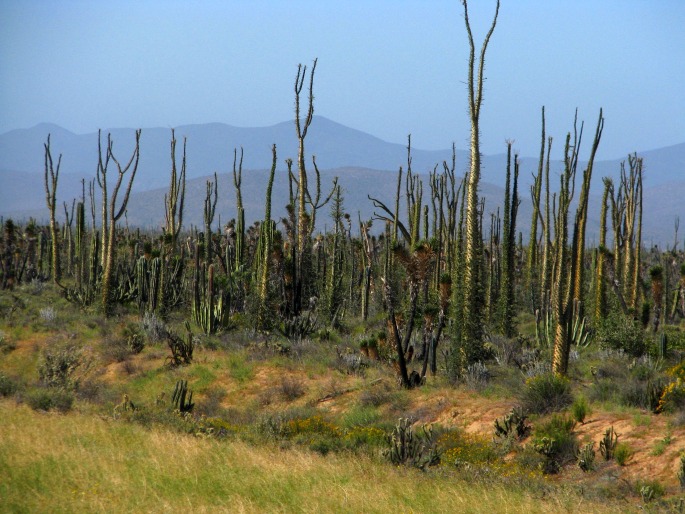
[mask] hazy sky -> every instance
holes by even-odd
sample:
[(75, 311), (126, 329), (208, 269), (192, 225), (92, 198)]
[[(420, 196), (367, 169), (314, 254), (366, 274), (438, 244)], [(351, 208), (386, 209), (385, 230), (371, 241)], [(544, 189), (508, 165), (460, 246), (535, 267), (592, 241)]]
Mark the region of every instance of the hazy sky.
[[(78, 133), (118, 127), (170, 127), (192, 123), (221, 122), (238, 126), (267, 126), (293, 118), (293, 82), (298, 63), (308, 64), (318, 56), (315, 86), (315, 113), (392, 142), (404, 143), (409, 132), (416, 148), (467, 147), (469, 134), (466, 88), (468, 44), (459, 0), (307, 0), (145, 1), (0, 0), (0, 133), (49, 121)], [(575, 107), (591, 133), (601, 106), (607, 120), (598, 158), (612, 158), (685, 141), (685, 0), (502, 0), (498, 22), (488, 50), (481, 129), (484, 154), (504, 152), (506, 139), (513, 139), (522, 156), (538, 153), (541, 105), (546, 105), (549, 132), (560, 144), (572, 124)], [(470, 0), (470, 17), (478, 48), (494, 12), (495, 0)]]

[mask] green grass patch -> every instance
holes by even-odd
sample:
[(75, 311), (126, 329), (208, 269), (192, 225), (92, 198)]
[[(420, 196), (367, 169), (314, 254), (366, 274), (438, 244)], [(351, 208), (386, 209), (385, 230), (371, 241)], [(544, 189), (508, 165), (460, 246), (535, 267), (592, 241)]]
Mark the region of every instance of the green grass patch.
[(245, 383), (253, 378), (255, 373), (254, 366), (251, 362), (247, 361), (244, 354), (240, 353), (230, 354), (226, 360), (226, 367), (231, 378), (241, 383)]
[[(515, 512), (548, 513), (574, 510), (579, 505), (591, 512), (626, 512), (626, 504), (597, 503), (565, 489), (540, 488), (534, 485), (483, 483), (462, 479), (453, 473), (425, 472), (393, 467), (364, 455), (330, 454), (324, 456), (308, 451), (282, 450), (272, 446), (254, 446), (239, 442), (200, 438), (156, 428), (149, 430), (135, 424), (80, 415), (42, 416), (24, 407), (15, 408), (6, 400), (2, 406), (4, 414), (0, 419), (0, 432), (7, 435), (0, 439), (0, 469), (4, 470), (0, 486), (3, 508), (9, 512), (41, 512), (48, 506), (57, 506), (64, 512), (193, 512), (214, 511), (249, 512), (439, 512), (449, 505), (451, 510), (463, 512)], [(542, 490), (546, 501), (539, 501)]]

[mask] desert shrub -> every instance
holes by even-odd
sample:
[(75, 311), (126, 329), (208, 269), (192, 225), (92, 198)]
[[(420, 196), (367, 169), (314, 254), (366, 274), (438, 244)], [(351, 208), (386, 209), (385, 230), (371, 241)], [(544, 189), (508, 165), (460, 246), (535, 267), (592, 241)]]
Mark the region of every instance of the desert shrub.
[(461, 467), (473, 465), (486, 465), (491, 464), (501, 458), (501, 446), (495, 444), (491, 438), (475, 434), (465, 434), (459, 431), (454, 430), (450, 430), (443, 433), (437, 437), (436, 445), (441, 452), (441, 460), (443, 464)]
[(72, 409), (74, 398), (72, 394), (64, 389), (60, 388), (49, 388), (39, 387), (28, 392), (25, 397), (26, 403), (34, 410), (41, 410), (48, 411), (53, 409), (63, 413), (67, 412)]
[(522, 336), (515, 338), (506, 338), (502, 336), (492, 335), (490, 342), (496, 362), (501, 366), (510, 365), (514, 365), (519, 368), (523, 368), (530, 362), (538, 357), (538, 350), (530, 350), (527, 346), (530, 342)]
[(480, 392), (488, 384), (490, 377), (490, 373), (486, 366), (481, 362), (479, 361), (468, 365), (463, 375), (463, 378), (467, 387)]
[(112, 403), (115, 401), (116, 395), (114, 391), (108, 388), (104, 382), (96, 379), (87, 379), (79, 383), (77, 394), (77, 398), (93, 403), (101, 404)]
[(279, 394), (284, 400), (289, 402), (301, 397), (305, 394), (306, 388), (301, 380), (293, 377), (288, 377), (286, 376), (281, 379), (278, 389)]
[(655, 413), (659, 412), (660, 401), (664, 392), (665, 387), (661, 381), (649, 381), (645, 382), (633, 380), (617, 383), (619, 399), (622, 404), (628, 406), (647, 409)]
[(205, 392), (204, 399), (198, 405), (196, 409), (198, 413), (207, 417), (216, 417), (222, 410), (221, 403), (226, 395), (226, 391), (222, 388), (214, 387), (209, 389)]
[(526, 378), (529, 379), (548, 374), (552, 372), (551, 363), (545, 360), (541, 360), (534, 358), (524, 364), (522, 367), (523, 372)]
[(521, 398), (522, 406), (525, 411), (533, 413), (543, 414), (561, 410), (571, 404), (572, 398), (569, 379), (559, 376), (552, 373), (548, 373), (531, 378), (527, 380)]
[(58, 387), (68, 389), (75, 389), (78, 385), (77, 370), (84, 365), (85, 361), (82, 349), (73, 344), (69, 343), (64, 345), (58, 345), (44, 349), (41, 355), (38, 366), (39, 378), (43, 385), (50, 387)]
[(545, 457), (544, 471), (547, 473), (556, 473), (561, 466), (575, 459), (578, 445), (574, 432), (575, 422), (573, 419), (563, 416), (555, 415), (547, 422), (536, 426), (534, 433), (533, 446), (537, 452)]
[(634, 357), (639, 357), (648, 351), (648, 342), (641, 327), (631, 319), (617, 312), (611, 312), (607, 317), (601, 320), (598, 324), (595, 339), (600, 345), (603, 348), (619, 349)]
[(380, 447), (386, 444), (387, 436), (386, 431), (376, 426), (354, 426), (345, 432), (343, 439), (344, 444), (348, 448), (353, 449), (365, 446)]
[(680, 378), (675, 381), (670, 383), (663, 388), (656, 407), (655, 412), (673, 412), (682, 410), (685, 405), (685, 383)]
[(104, 359), (108, 361), (119, 362), (124, 362), (131, 354), (130, 348), (126, 339), (122, 337), (105, 337), (102, 344), (102, 354)]
[(671, 382), (664, 386), (661, 393), (656, 410), (656, 412), (673, 412), (682, 410), (685, 405), (685, 362), (681, 362), (666, 371), (666, 374), (671, 378)]
[(122, 336), (126, 341), (127, 346), (130, 352), (134, 354), (137, 354), (143, 351), (145, 345), (144, 340), (144, 333), (137, 324), (132, 323), (128, 323), (122, 331)]
[(370, 387), (362, 391), (358, 400), (360, 406), (367, 407), (378, 407), (391, 401), (393, 396), (393, 391), (390, 390), (386, 383), (377, 387)]
[(12, 395), (16, 392), (18, 388), (16, 382), (1, 372), (0, 373), (0, 396), (5, 397)]
[(341, 423), (342, 426), (352, 428), (352, 427), (367, 426), (373, 425), (377, 423), (381, 420), (381, 414), (377, 409), (371, 406), (364, 406), (358, 405), (348, 410), (347, 410)]
[(16, 344), (10, 340), (9, 336), (0, 330), (0, 354), (8, 353), (16, 349)]
[(640, 480), (635, 483), (636, 492), (640, 495), (644, 503), (648, 503), (654, 500), (661, 498), (665, 494), (665, 490), (662, 484), (655, 480), (647, 480), (649, 481)]
[(590, 413), (590, 409), (587, 401), (584, 396), (578, 396), (573, 402), (571, 406), (571, 413), (575, 421), (582, 424)]
[(618, 443), (614, 450), (614, 458), (620, 466), (625, 466), (633, 455), (633, 452), (630, 446), (626, 443)]
[(42, 322), (46, 324), (51, 324), (55, 322), (57, 318), (57, 312), (54, 307), (50, 306), (39, 309), (39, 316)]
[(607, 402), (616, 400), (620, 395), (620, 389), (617, 382), (615, 380), (603, 379), (604, 380), (599, 380), (593, 383), (587, 394), (589, 400), (595, 402)]
[(679, 457), (678, 467), (677, 470), (676, 475), (679, 481), (680, 486), (681, 490), (685, 490), (685, 455), (681, 453)]
[(140, 327), (149, 341), (152, 342), (160, 342), (164, 340), (166, 335), (166, 327), (163, 321), (154, 314), (150, 312), (146, 312), (143, 317), (140, 323)]

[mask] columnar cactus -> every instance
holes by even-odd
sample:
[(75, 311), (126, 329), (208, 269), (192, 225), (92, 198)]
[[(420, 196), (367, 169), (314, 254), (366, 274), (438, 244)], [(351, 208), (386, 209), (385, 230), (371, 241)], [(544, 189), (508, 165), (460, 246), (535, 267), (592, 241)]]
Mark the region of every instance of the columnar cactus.
[(50, 135), (48, 135), (47, 141), (44, 145), (44, 165), (45, 169), (44, 178), (44, 182), (46, 194), (46, 201), (50, 216), (50, 230), (52, 250), (51, 272), (54, 283), (59, 284), (61, 277), (60, 259), (57, 221), (55, 215), (58, 181), (62, 155), (60, 155), (55, 168), (50, 147)]

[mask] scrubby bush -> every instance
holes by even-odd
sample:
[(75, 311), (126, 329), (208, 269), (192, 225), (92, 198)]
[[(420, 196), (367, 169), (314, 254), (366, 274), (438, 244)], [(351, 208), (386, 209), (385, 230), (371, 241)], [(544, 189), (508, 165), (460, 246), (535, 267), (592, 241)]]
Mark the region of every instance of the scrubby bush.
[(570, 405), (573, 400), (571, 393), (570, 383), (568, 379), (551, 373), (548, 373), (528, 379), (522, 394), (521, 402), (524, 410), (528, 412), (542, 414), (554, 412), (561, 410)]
[(619, 466), (625, 466), (632, 456), (633, 452), (630, 446), (626, 443), (618, 443), (615, 448), (614, 453), (614, 458)]
[(55, 322), (57, 318), (57, 313), (54, 307), (48, 306), (40, 309), (39, 314), (40, 318), (43, 322), (47, 324), (51, 324)]
[(12, 341), (10, 339), (3, 331), (0, 331), (0, 354), (8, 353), (16, 349), (16, 344)]
[(78, 380), (76, 377), (76, 372), (85, 362), (82, 349), (73, 344), (68, 344), (45, 348), (42, 352), (38, 367), (39, 377), (42, 384), (48, 387), (57, 387), (67, 389), (75, 389), (78, 385)]
[(466, 385), (469, 389), (480, 391), (487, 385), (490, 379), (490, 373), (487, 367), (480, 361), (468, 365), (463, 377)]
[(621, 314), (616, 312), (611, 312), (607, 317), (601, 320), (598, 324), (595, 339), (602, 348), (619, 349), (634, 357), (639, 357), (648, 351), (648, 343), (643, 330), (639, 325), (632, 320)]
[(386, 383), (384, 383), (377, 386), (367, 388), (363, 390), (359, 396), (359, 405), (365, 407), (378, 407), (390, 402), (393, 397), (393, 392)]
[(534, 433), (533, 446), (537, 452), (545, 457), (544, 471), (547, 473), (557, 473), (560, 467), (574, 459), (577, 453), (578, 444), (574, 433), (575, 423), (573, 419), (558, 415), (554, 415), (548, 422), (536, 426)]
[(6, 397), (11, 395), (15, 393), (17, 389), (17, 384), (10, 378), (0, 372), (0, 396)]
[(140, 323), (141, 328), (150, 342), (159, 342), (164, 340), (167, 330), (164, 322), (153, 313), (149, 312), (146, 312), (143, 317), (142, 321)]
[(571, 407), (571, 412), (573, 417), (575, 421), (582, 424), (585, 420), (588, 415), (589, 415), (590, 411), (587, 401), (584, 396), (580, 396), (575, 399)]
[(655, 413), (660, 412), (660, 402), (664, 393), (665, 385), (660, 381), (649, 381), (645, 382), (633, 380), (627, 380), (629, 381), (617, 383), (619, 400), (623, 405), (634, 407), (647, 409)]
[(306, 391), (306, 389), (302, 381), (293, 377), (283, 377), (280, 383), (278, 390), (282, 398), (286, 401), (292, 401), (303, 396)]
[(73, 405), (74, 397), (70, 392), (60, 388), (49, 388), (39, 387), (28, 392), (25, 398), (26, 402), (32, 409), (48, 411), (53, 409), (63, 413), (70, 411)]

